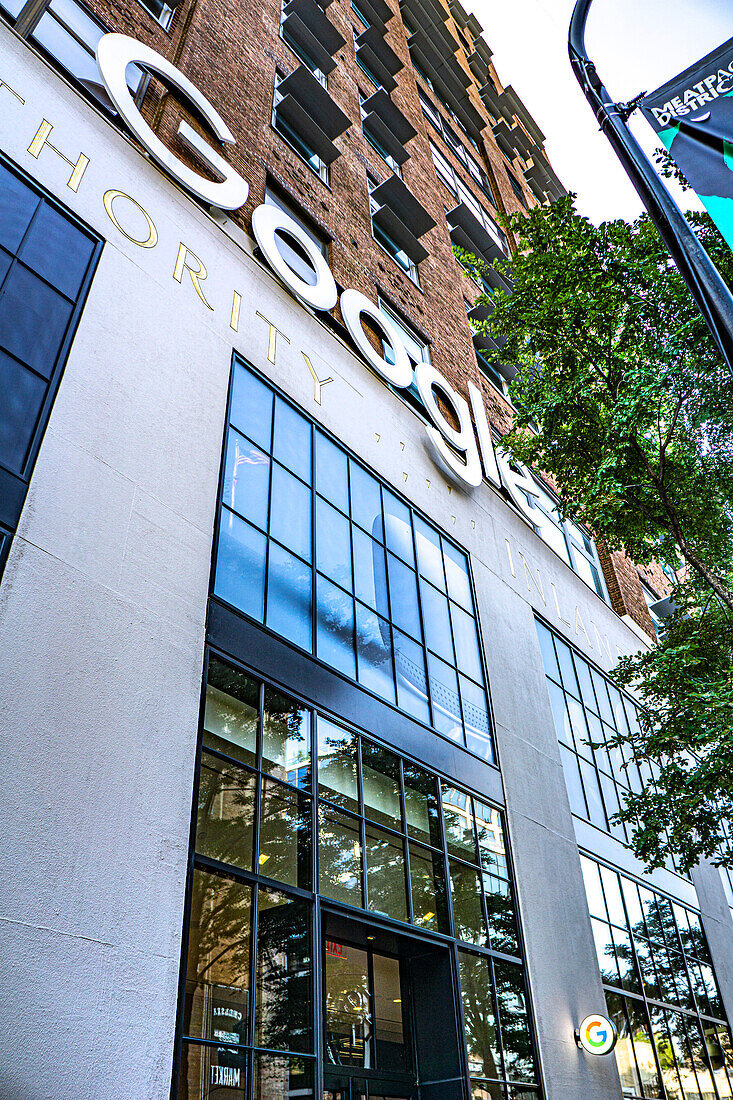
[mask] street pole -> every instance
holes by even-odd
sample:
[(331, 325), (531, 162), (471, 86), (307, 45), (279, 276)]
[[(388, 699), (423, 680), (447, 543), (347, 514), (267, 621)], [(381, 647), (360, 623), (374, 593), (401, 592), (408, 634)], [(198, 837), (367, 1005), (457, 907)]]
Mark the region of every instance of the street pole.
[(699, 240), (628, 127), (623, 107), (612, 100), (585, 48), (585, 28), (592, 0), (577, 0), (570, 22), (568, 43), (571, 65), (603, 132), (612, 146), (674, 260), (710, 330), (729, 371), (733, 377), (733, 297)]

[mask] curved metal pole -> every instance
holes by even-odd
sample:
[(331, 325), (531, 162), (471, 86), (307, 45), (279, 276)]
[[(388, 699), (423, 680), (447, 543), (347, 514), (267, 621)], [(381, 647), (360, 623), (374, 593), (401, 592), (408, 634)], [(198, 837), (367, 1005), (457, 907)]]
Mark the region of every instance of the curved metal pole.
[(733, 371), (733, 297), (712, 261), (628, 127), (616, 104), (601, 81), (585, 47), (585, 28), (592, 0), (577, 0), (570, 22), (568, 44), (571, 65), (600, 125), (632, 182), (693, 296), (732, 375)]

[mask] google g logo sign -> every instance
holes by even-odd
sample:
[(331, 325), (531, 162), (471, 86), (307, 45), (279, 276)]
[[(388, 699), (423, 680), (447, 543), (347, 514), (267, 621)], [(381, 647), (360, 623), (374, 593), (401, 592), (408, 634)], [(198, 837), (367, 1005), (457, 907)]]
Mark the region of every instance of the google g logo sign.
[(618, 1035), (615, 1025), (606, 1017), (599, 1015), (591, 1015), (586, 1017), (575, 1031), (575, 1038), (577, 1045), (587, 1052), (594, 1055), (604, 1055), (610, 1053), (616, 1045)]

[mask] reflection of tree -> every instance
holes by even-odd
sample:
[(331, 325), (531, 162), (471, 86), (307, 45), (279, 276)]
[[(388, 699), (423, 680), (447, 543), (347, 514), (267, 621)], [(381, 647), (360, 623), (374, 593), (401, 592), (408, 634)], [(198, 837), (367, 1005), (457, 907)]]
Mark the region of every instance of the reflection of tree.
[(312, 1049), (311, 1007), (312, 991), (312, 966), (309, 947), (309, 906), (307, 902), (271, 893), (260, 888), (259, 896), (256, 1021), (256, 1044), (263, 1047), (306, 1053)]
[[(502, 1076), (496, 1034), (496, 1026), (492, 1002), (488, 960), (484, 958), (461, 952), (459, 956), (461, 989), (470, 1075), (499, 1080)], [(504, 1100), (501, 1085), (488, 1085), (488, 1095), (494, 1100)]]
[(496, 960), (494, 966), (501, 1032), (507, 1077), (531, 1082), (535, 1080), (534, 1060), (529, 1022), (527, 1014), (522, 969), (517, 965)]
[(517, 938), (511, 888), (507, 882), (493, 876), (484, 876), (485, 894), (489, 926), (490, 942), (493, 949), (508, 954), (519, 955), (519, 948)]

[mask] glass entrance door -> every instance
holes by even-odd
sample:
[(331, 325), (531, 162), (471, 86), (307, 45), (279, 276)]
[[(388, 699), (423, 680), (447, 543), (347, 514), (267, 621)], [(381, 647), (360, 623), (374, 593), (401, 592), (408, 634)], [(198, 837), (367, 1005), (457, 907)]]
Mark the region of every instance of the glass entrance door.
[(324, 946), (325, 1082), (324, 1100), (414, 1100), (417, 1096), (414, 1071), (408, 1036), (408, 1011), (407, 984), (403, 978), (400, 959), (367, 946), (359, 946), (327, 939)]

